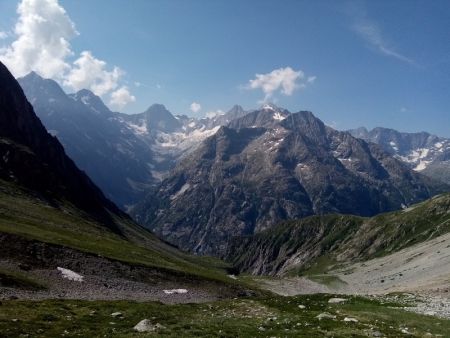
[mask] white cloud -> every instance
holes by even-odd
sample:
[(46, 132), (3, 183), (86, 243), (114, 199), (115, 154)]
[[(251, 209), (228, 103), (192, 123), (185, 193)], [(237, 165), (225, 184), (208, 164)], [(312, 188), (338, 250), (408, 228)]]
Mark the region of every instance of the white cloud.
[(196, 102), (192, 102), (190, 106), (190, 110), (195, 113), (199, 112), (201, 110), (201, 106), (200, 104)]
[[(254, 79), (250, 80), (246, 88), (249, 89), (261, 89), (265, 95), (263, 102), (266, 101), (272, 97), (278, 91), (284, 95), (289, 96), (297, 89), (301, 89), (306, 87), (306, 83), (301, 81), (305, 81), (305, 73), (301, 70), (296, 71), (289, 67), (276, 69), (267, 74), (256, 74)], [(316, 76), (307, 78), (306, 82), (314, 82)], [(313, 77), (312, 81), (307, 80)]]
[(17, 11), (19, 18), (15, 26), (14, 31), (17, 38), (11, 45), (3, 49), (0, 59), (12, 72), (17, 77), (25, 75), (33, 70), (45, 77), (54, 78), (61, 78), (65, 71), (70, 68), (69, 64), (65, 61), (68, 56), (72, 55), (69, 40), (78, 35), (74, 24), (68, 16), (63, 8), (58, 4), (57, 0), (23, 0), (18, 6)]
[(217, 116), (224, 115), (225, 113), (225, 112), (219, 109), (219, 110), (207, 112), (205, 115), (207, 118), (213, 118)]
[[(19, 17), (14, 29), (15, 40), (8, 46), (0, 47), (0, 59), (17, 78), (23, 76), (34, 70), (46, 78), (52, 78), (67, 87), (76, 90), (85, 88), (92, 90), (96, 95), (104, 96), (111, 93), (119, 87), (124, 73), (119, 67), (108, 67), (106, 62), (97, 58), (89, 51), (83, 51), (72, 64), (70, 60), (74, 55), (69, 41), (79, 35), (74, 24), (63, 7), (59, 5), (58, 0), (23, 0), (18, 4), (17, 12)], [(116, 95), (124, 97), (123, 90)], [(127, 89), (130, 98), (134, 98)]]
[(92, 90), (95, 94), (101, 96), (117, 88), (119, 80), (124, 73), (120, 68), (115, 67), (110, 71), (106, 70), (107, 63), (94, 57), (90, 51), (83, 51), (78, 59), (74, 62), (74, 66), (67, 75), (64, 80), (64, 85), (72, 88), (75, 90), (79, 90), (85, 88)]
[(131, 94), (126, 86), (122, 86), (117, 90), (111, 93), (111, 97), (110, 104), (113, 108), (117, 109), (121, 109), (129, 103), (137, 101), (136, 100), (136, 98), (132, 95)]
[(4, 32), (5, 31), (0, 31), (0, 40), (5, 39), (8, 37), (8, 33)]

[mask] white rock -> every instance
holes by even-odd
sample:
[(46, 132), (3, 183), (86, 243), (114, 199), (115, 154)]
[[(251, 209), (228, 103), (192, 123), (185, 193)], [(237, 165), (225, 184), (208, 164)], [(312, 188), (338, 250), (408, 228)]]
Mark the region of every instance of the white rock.
[(301, 309), (306, 309), (306, 306), (302, 305), (298, 305), (298, 308)]
[(343, 302), (347, 301), (347, 299), (339, 298), (332, 298), (330, 299), (329, 299), (328, 303), (333, 304), (343, 303)]
[(115, 312), (110, 315), (113, 317), (122, 317), (123, 315), (123, 313), (119, 312)]
[(349, 317), (345, 317), (344, 320), (344, 322), (355, 322), (355, 323), (359, 321), (355, 318)]

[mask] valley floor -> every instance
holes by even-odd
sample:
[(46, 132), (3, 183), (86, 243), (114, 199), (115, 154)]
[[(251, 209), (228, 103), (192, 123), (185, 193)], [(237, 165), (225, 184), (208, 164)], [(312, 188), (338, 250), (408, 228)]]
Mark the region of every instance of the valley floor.
[(278, 294), (288, 296), (321, 292), (330, 293), (337, 293), (351, 295), (370, 295), (382, 299), (392, 299), (389, 295), (395, 293), (408, 295), (395, 300), (407, 303), (409, 309), (421, 313), (435, 315), (446, 318), (450, 318), (450, 234), (446, 234), (433, 239), (407, 248), (389, 255), (359, 263), (349, 264), (340, 264), (328, 266), (318, 272), (302, 277), (268, 278), (254, 278), (263, 287)]

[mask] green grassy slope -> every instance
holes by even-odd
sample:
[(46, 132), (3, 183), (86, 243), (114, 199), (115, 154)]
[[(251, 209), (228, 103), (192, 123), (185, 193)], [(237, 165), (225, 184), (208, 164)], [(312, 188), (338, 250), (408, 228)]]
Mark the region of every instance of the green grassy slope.
[(221, 261), (206, 257), (195, 257), (185, 254), (156, 238), (153, 234), (126, 218), (116, 218), (115, 220), (124, 235), (122, 236), (110, 231), (101, 224), (96, 222), (66, 202), (63, 207), (56, 208), (46, 204), (36, 196), (12, 183), (0, 180), (0, 232), (14, 234), (30, 239), (64, 246), (128, 263), (142, 265), (200, 277), (210, 279), (232, 282), (226, 275), (224, 270), (227, 266)]
[(312, 216), (307, 218), (283, 223), (272, 229), (249, 237), (237, 238), (228, 253), (227, 259), (243, 271), (247, 271), (257, 274), (274, 274), (294, 269), (306, 269), (319, 258), (331, 262), (363, 260), (391, 253), (412, 245), (434, 238), (450, 231), (450, 194), (442, 194), (404, 210), (382, 214), (369, 218), (365, 218), (347, 215)]

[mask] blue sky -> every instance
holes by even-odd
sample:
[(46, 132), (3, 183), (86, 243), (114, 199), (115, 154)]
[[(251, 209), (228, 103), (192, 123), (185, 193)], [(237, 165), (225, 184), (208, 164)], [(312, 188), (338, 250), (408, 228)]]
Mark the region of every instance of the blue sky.
[[(382, 126), (408, 131), (428, 131), (444, 136), (450, 136), (450, 0), (419, 1), (408, 0), (380, 1), (276, 1), (162, 0), (158, 1), (136, 0), (99, 0), (85, 1), (63, 0), (23, 0), (22, 14), (25, 25), (36, 10), (42, 16), (49, 15), (49, 21), (62, 24), (52, 31), (65, 31), (67, 53), (53, 55), (55, 62), (42, 62), (36, 65), (43, 75), (57, 79), (69, 92), (83, 86), (92, 86), (111, 106), (114, 94), (120, 110), (129, 113), (141, 112), (154, 102), (163, 103), (173, 112), (202, 116), (211, 111), (227, 110), (236, 103), (248, 109), (258, 107), (265, 98), (292, 111), (310, 110), (327, 123), (339, 129)], [(17, 10), (18, 1), (0, 0), (0, 33), (0, 54), (15, 63), (24, 50), (10, 47), (19, 37), (14, 30), (19, 17)], [(15, 76), (28, 70), (29, 63), (14, 64)], [(42, 32), (44, 41), (54, 41), (44, 35), (50, 31), (44, 23), (36, 31)], [(89, 78), (97, 69), (99, 78)], [(66, 10), (63, 20), (58, 8)], [(193, 106), (195, 113), (190, 110), (193, 101), (201, 107)], [(42, 39), (33, 32), (32, 39)], [(22, 35), (30, 34), (24, 28)], [(35, 52), (40, 53), (38, 43)], [(56, 67), (47, 70), (49, 64)], [(74, 25), (68, 29), (68, 22)]]

